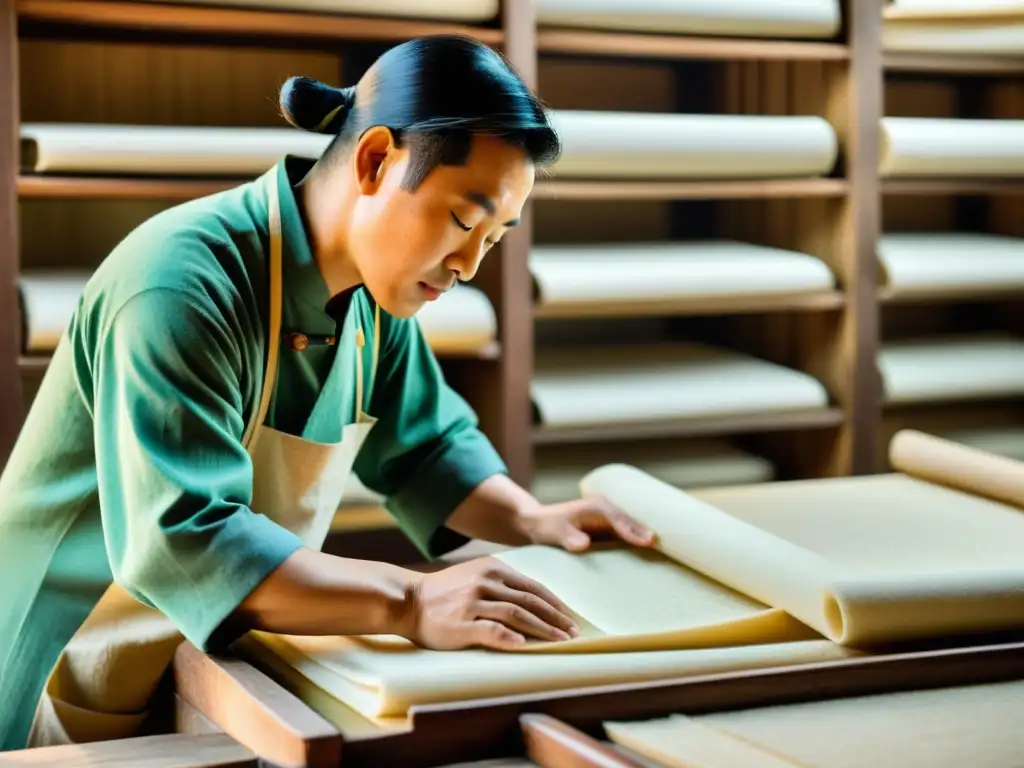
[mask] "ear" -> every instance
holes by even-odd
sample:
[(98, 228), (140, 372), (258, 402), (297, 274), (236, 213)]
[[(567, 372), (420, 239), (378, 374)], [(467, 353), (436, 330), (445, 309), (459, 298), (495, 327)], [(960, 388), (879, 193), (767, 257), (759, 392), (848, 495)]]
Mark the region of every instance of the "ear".
[(353, 170), (356, 176), (356, 182), (361, 194), (372, 195), (380, 188), (387, 169), (397, 162), (397, 149), (393, 135), (388, 127), (376, 126), (367, 130), (358, 141), (353, 158)]

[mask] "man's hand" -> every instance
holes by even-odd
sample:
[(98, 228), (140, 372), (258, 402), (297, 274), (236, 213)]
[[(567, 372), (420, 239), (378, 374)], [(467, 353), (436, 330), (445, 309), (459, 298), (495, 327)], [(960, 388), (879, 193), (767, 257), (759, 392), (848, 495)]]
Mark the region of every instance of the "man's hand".
[(602, 497), (591, 497), (577, 500), (539, 507), (520, 513), (520, 527), (532, 543), (558, 546), (573, 552), (585, 550), (589, 547), (592, 535), (612, 536), (634, 546), (646, 547), (654, 544), (654, 534)]
[(421, 647), (439, 650), (452, 650), (475, 646), (510, 651), (521, 646), (528, 637), (548, 641), (568, 640), (578, 635), (578, 629), (568, 608), (549, 590), (494, 558), (483, 557), (455, 565), (420, 577), (412, 588), (405, 619), (399, 633)]

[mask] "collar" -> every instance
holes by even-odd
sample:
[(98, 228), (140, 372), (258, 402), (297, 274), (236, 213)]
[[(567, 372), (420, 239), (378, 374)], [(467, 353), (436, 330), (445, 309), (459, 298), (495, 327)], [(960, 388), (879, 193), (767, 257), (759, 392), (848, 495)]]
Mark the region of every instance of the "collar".
[(331, 298), (328, 287), (314, 259), (295, 188), (314, 165), (314, 161), (287, 155), (277, 166), (277, 180), (283, 239), (282, 267), (283, 287), (283, 331), (293, 330), (317, 334), (333, 334), (335, 329), (335, 320), (325, 311)]

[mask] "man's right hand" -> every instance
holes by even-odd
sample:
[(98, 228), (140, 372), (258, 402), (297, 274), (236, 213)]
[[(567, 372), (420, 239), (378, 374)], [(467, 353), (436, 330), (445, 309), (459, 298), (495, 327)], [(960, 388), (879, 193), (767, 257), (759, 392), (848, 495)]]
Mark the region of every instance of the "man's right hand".
[(413, 585), (406, 618), (401, 634), (421, 647), (439, 650), (452, 650), (475, 646), (499, 650), (511, 650), (521, 647), (527, 638), (551, 641), (567, 640), (577, 636), (579, 631), (568, 607), (546, 588), (492, 557), (483, 557), (455, 565), (436, 572), (422, 575)]

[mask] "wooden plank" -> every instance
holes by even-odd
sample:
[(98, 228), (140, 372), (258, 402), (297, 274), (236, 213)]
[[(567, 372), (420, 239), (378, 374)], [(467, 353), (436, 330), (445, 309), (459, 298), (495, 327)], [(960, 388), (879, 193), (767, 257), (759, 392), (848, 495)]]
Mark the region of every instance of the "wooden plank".
[(849, 185), (845, 179), (831, 178), (785, 179), (726, 181), (623, 181), (543, 180), (536, 183), (533, 194), (534, 200), (645, 200), (799, 198), (803, 197), (838, 198), (847, 195)]
[(941, 196), (955, 195), (960, 196), (972, 195), (979, 196), (1012, 195), (1024, 195), (1024, 179), (922, 179), (881, 179), (882, 192), (885, 195), (897, 195), (920, 196), (928, 195)]
[(61, 198), (66, 199), (112, 199), (184, 201), (217, 193), (246, 183), (251, 179), (184, 179), (162, 178), (96, 177), (51, 176), (22, 175), (17, 177), (17, 193), (23, 199)]
[(540, 53), (619, 57), (650, 58), (662, 60), (696, 59), (701, 60), (829, 60), (836, 61), (849, 59), (849, 50), (845, 45), (833, 43), (783, 41), (736, 38), (714, 38), (673, 35), (641, 34), (550, 28), (541, 28), (537, 32), (537, 47)]
[(539, 426), (534, 429), (533, 444), (552, 444), (658, 438), (663, 437), (688, 437), (726, 435), (781, 431), (834, 428), (843, 424), (844, 414), (840, 408), (821, 408), (792, 411), (783, 413), (754, 413), (740, 416), (710, 417), (672, 420), (668, 419), (649, 422), (628, 422), (615, 424), (572, 427), (555, 427)]
[(900, 52), (891, 51), (883, 54), (883, 67), (888, 72), (920, 72), (932, 74), (962, 75), (966, 76), (977, 75), (985, 76), (998, 75), (1024, 75), (1024, 57), (973, 55), (940, 52), (932, 53)]
[(750, 314), (754, 313), (800, 311), (820, 311), (841, 309), (845, 304), (845, 295), (839, 291), (793, 294), (782, 294), (774, 296), (746, 296), (733, 294), (702, 299), (637, 301), (633, 302), (612, 302), (576, 303), (569, 305), (537, 305), (534, 310), (534, 318), (570, 318), (682, 316)]
[(21, 344), (20, 315), (17, 285), (20, 262), (20, 250), (18, 228), (18, 200), (15, 179), (19, 163), (19, 81), (17, 27), (14, 0), (0, 0), (0, 404), (0, 470), (5, 465), (20, 431), (24, 414), (22, 384), (18, 371), (18, 358)]
[(259, 764), (255, 754), (224, 734), (191, 735), (187, 734), (170, 734), (92, 743), (36, 748), (3, 753), (0, 757), (0, 765), (13, 767), (18, 766), (50, 766), (57, 768), (153, 768), (256, 768)]
[(542, 768), (646, 768), (642, 764), (555, 718), (546, 715), (530, 713), (519, 718), (528, 757)]
[(313, 41), (396, 42), (427, 35), (454, 34), (470, 36), (492, 45), (501, 45), (503, 37), (501, 30), (472, 25), (424, 20), (413, 20), (278, 10), (105, 0), (16, 0), (19, 17), (27, 21), (90, 28), (169, 32), (192, 37), (216, 35), (234, 38), (251, 38), (254, 43), (283, 38)]
[(268, 760), (283, 768), (336, 768), (341, 758), (342, 737), (332, 725), (252, 666), (238, 659), (212, 656), (202, 653), (189, 642), (183, 642), (176, 652), (174, 660), (174, 677), (177, 694), (184, 703), (194, 708), (210, 722), (263, 759)]

